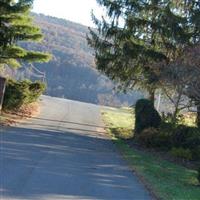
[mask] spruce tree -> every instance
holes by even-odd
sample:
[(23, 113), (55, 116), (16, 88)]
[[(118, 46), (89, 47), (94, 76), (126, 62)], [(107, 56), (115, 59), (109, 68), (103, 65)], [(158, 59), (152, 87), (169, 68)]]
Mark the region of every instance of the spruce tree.
[(39, 28), (33, 24), (32, 19), (30, 16), (30, 9), (32, 8), (33, 0), (0, 0), (0, 65), (8, 64), (9, 66), (16, 67), (20, 66), (21, 61), (34, 62), (44, 62), (49, 61), (50, 57), (49, 54), (36, 51), (30, 51), (25, 49), (20, 46), (20, 42), (29, 41), (33, 42), (37, 42), (42, 39), (42, 35)]
[(136, 85), (145, 89), (149, 92), (150, 99), (154, 101), (154, 95), (155, 89), (159, 87), (159, 82), (154, 64), (164, 61), (169, 62), (177, 58), (186, 45), (190, 45), (196, 42), (199, 31), (197, 27), (199, 24), (199, 0), (151, 0), (97, 0), (98, 3), (105, 8), (108, 15), (100, 20), (93, 15), (93, 20), (97, 28), (97, 30), (90, 29), (90, 34), (88, 37), (88, 44), (95, 49), (95, 57), (98, 70), (104, 73), (113, 80), (117, 81), (124, 90), (131, 89)]

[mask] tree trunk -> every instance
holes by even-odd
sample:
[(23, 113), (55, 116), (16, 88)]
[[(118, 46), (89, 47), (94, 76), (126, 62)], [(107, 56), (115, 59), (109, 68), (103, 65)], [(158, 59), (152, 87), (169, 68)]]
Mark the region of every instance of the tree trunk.
[(155, 89), (151, 89), (150, 91), (149, 89), (149, 100), (153, 102), (153, 106), (154, 105), (155, 99)]
[(172, 116), (172, 124), (175, 125), (176, 125), (177, 121), (177, 115), (179, 114), (179, 110), (178, 107), (176, 107), (174, 112)]
[(200, 126), (200, 105), (197, 105), (197, 114), (196, 123), (199, 128)]

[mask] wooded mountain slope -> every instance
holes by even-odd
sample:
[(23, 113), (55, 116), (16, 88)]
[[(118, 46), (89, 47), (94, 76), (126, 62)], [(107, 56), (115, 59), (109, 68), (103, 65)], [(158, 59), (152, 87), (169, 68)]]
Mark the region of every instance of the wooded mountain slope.
[(44, 39), (42, 43), (37, 44), (29, 43), (24, 45), (30, 49), (46, 51), (53, 54), (53, 59), (49, 63), (35, 64), (36, 67), (40, 70), (46, 72), (48, 87), (47, 94), (53, 96), (62, 97), (70, 99), (93, 103), (116, 106), (124, 104), (133, 104), (141, 95), (137, 92), (132, 92), (132, 94), (117, 94), (113, 90), (114, 86), (112, 82), (98, 72), (95, 68), (94, 58), (92, 49), (87, 46), (86, 35), (88, 32), (88, 27), (65, 20), (39, 14), (33, 14), (36, 24), (40, 26), (44, 35)]

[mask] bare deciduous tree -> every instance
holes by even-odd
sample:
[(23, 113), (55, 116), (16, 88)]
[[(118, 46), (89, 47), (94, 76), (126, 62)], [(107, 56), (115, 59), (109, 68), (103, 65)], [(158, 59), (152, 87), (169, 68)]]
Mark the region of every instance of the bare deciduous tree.
[(200, 126), (200, 44), (194, 45), (196, 46), (186, 48), (182, 54), (182, 56), (178, 57), (174, 62), (168, 63), (159, 63), (159, 71), (158, 69), (159, 74), (160, 84), (162, 89), (164, 93), (175, 106), (174, 113), (174, 118), (181, 109), (189, 108), (195, 105), (197, 108), (197, 125)]

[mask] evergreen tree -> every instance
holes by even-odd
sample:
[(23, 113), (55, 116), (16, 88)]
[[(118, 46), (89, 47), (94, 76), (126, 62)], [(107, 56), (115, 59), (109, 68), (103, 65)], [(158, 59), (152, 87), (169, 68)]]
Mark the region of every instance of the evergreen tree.
[(29, 51), (21, 47), (20, 46), (20, 42), (27, 41), (39, 42), (42, 38), (42, 35), (39, 28), (35, 26), (32, 22), (32, 18), (30, 16), (30, 10), (33, 4), (33, 0), (0, 0), (0, 64), (2, 65), (7, 64), (13, 67), (19, 67), (21, 61), (36, 62), (44, 62), (49, 61), (50, 55), (45, 53), (34, 51)]
[(98, 70), (104, 73), (113, 80), (119, 82), (124, 89), (131, 89), (136, 85), (145, 89), (149, 92), (150, 99), (154, 101), (154, 94), (159, 82), (155, 70), (154, 64), (162, 61), (169, 62), (177, 58), (185, 46), (193, 44), (198, 40), (197, 37), (199, 33), (199, 0), (114, 0), (97, 0), (100, 6), (104, 6), (107, 10), (107, 14), (106, 18), (98, 19), (93, 15), (93, 21), (97, 27), (97, 31), (90, 29), (90, 34), (88, 37), (88, 44), (95, 49), (95, 57)]

